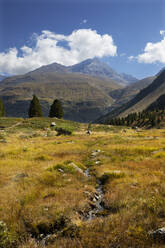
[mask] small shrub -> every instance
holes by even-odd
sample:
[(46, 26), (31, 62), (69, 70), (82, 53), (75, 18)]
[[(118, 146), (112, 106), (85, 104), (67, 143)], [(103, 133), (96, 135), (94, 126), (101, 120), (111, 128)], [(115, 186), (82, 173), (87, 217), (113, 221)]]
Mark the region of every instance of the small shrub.
[(100, 179), (103, 184), (107, 183), (109, 180), (121, 178), (125, 176), (124, 172), (118, 171), (119, 170), (115, 170), (113, 171), (105, 172), (101, 177)]
[(57, 132), (57, 136), (62, 135), (71, 135), (72, 133), (73, 132), (69, 129), (65, 128), (60, 128), (62, 127), (58, 128), (59, 127), (55, 128), (56, 132)]
[(10, 248), (14, 247), (15, 240), (14, 239), (10, 233), (6, 225), (3, 221), (0, 221), (0, 248)]
[(48, 171), (52, 171), (51, 172), (55, 170), (60, 171), (61, 170), (65, 173), (69, 173), (73, 174), (75, 172), (75, 168), (71, 165), (67, 164), (58, 164), (50, 168), (48, 168)]
[(51, 159), (51, 157), (45, 154), (41, 155), (40, 155), (35, 158), (35, 160), (46, 161), (48, 160), (49, 162)]
[(39, 178), (40, 183), (41, 183), (47, 186), (55, 186), (56, 182), (56, 175), (49, 172), (46, 173), (46, 172), (41, 176), (43, 177)]

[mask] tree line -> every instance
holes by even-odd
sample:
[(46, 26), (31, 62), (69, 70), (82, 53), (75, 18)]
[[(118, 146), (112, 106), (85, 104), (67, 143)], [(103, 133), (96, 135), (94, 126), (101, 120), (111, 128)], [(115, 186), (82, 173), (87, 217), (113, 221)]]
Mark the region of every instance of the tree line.
[(138, 112), (132, 113), (130, 114), (125, 117), (119, 118), (114, 118), (109, 120), (108, 123), (108, 124), (112, 125), (123, 126), (136, 126), (140, 127), (145, 126), (147, 125), (152, 127), (157, 126), (161, 123), (160, 122), (164, 120), (165, 116), (165, 110), (161, 110), (155, 109), (154, 111), (144, 110), (142, 112), (136, 113)]
[[(39, 99), (38, 99), (36, 95), (33, 95), (33, 99), (31, 100), (30, 105), (28, 110), (28, 114), (29, 118), (36, 117), (42, 117), (43, 115), (42, 110)], [(55, 99), (50, 107), (49, 113), (49, 117), (63, 118), (64, 113), (63, 110), (61, 103), (58, 99)], [(0, 117), (4, 117), (5, 115), (5, 110), (4, 105), (1, 99), (0, 101)]]

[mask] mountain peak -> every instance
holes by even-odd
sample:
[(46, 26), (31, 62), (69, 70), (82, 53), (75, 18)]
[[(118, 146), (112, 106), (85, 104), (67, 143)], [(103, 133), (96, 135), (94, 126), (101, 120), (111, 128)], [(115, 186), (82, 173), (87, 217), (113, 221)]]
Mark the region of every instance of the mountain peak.
[(72, 72), (81, 73), (94, 76), (105, 78), (109, 78), (116, 81), (120, 84), (122, 85), (126, 85), (128, 84), (127, 80), (126, 80), (119, 74), (107, 64), (98, 59), (100, 58), (94, 57), (96, 58), (90, 59), (88, 59), (72, 66), (69, 66), (68, 69)]
[(43, 66), (33, 71), (34, 72), (41, 72), (39, 73), (52, 72), (63, 73), (67, 73), (68, 71), (67, 67), (58, 63), (54, 62), (54, 63), (46, 65)]
[(111, 79), (115, 81), (123, 86), (127, 85), (130, 83), (137, 81), (138, 80), (130, 75), (122, 74), (118, 73), (107, 64), (102, 61), (97, 57), (93, 57), (95, 58), (90, 58), (71, 66), (65, 66), (57, 63), (53, 63), (48, 65), (43, 66), (33, 71), (33, 73), (39, 72), (39, 73), (43, 74), (48, 72), (49, 73), (55, 72), (60, 74), (73, 73), (78, 73), (82, 74), (89, 75), (101, 78), (106, 78)]

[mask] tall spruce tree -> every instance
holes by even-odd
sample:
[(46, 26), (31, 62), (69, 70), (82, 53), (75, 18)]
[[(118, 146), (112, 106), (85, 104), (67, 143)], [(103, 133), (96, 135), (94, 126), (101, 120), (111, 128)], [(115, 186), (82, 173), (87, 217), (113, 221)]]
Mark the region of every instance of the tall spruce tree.
[(29, 109), (28, 114), (30, 118), (33, 117), (42, 117), (42, 111), (40, 103), (37, 97), (35, 96), (37, 95), (33, 95), (33, 98), (30, 104), (30, 105)]
[(55, 99), (53, 103), (50, 108), (49, 115), (49, 117), (55, 117), (60, 119), (62, 118), (64, 114), (63, 109), (61, 103), (58, 99)]
[(0, 100), (0, 117), (4, 117), (5, 116), (5, 112), (4, 105), (1, 99)]

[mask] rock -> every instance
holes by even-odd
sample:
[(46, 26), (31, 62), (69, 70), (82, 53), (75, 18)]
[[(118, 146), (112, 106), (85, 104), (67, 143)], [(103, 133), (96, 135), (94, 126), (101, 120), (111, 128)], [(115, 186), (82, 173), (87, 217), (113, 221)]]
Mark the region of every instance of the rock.
[(82, 174), (84, 174), (83, 170), (77, 166), (77, 165), (72, 162), (68, 164), (71, 166), (77, 171)]
[(89, 130), (88, 129), (86, 133), (89, 135), (91, 135), (93, 133)]
[(137, 126), (133, 126), (132, 129), (137, 130), (138, 130), (138, 127)]
[(50, 234), (48, 235), (44, 238), (42, 239), (40, 243), (43, 247), (50, 243), (52, 243), (56, 240), (57, 236), (56, 234)]
[(99, 150), (96, 150), (92, 151), (91, 155), (92, 157), (97, 156), (97, 154), (101, 152), (101, 150), (97, 149)]
[(18, 181), (25, 178), (26, 177), (27, 177), (29, 176), (25, 173), (19, 173), (21, 174), (17, 174), (13, 179), (13, 181)]
[(101, 163), (99, 162), (101, 161), (96, 161), (95, 163), (96, 165)]
[(134, 184), (133, 182), (131, 186), (133, 187), (137, 187), (138, 185), (137, 181), (136, 183), (135, 181)]
[(165, 227), (163, 227), (154, 231), (149, 232), (150, 237), (152, 237), (155, 241), (162, 242), (162, 241), (165, 242)]
[(46, 205), (44, 208), (45, 211), (48, 211), (49, 209)]
[(56, 123), (54, 122), (52, 122), (50, 126), (51, 127), (57, 126), (56, 125)]
[(99, 200), (100, 196), (96, 194), (95, 193), (94, 198), (97, 200)]
[(91, 193), (88, 191), (84, 191), (83, 193), (88, 196), (91, 197)]
[(86, 177), (90, 177), (91, 175), (90, 176), (90, 172), (89, 168), (85, 170), (84, 174)]
[(97, 155), (97, 152), (92, 152), (91, 156), (93, 157)]

